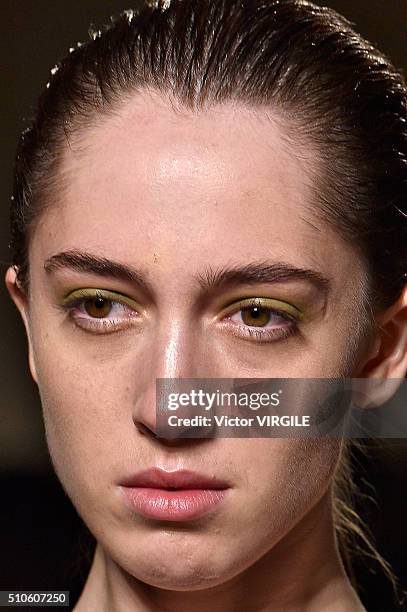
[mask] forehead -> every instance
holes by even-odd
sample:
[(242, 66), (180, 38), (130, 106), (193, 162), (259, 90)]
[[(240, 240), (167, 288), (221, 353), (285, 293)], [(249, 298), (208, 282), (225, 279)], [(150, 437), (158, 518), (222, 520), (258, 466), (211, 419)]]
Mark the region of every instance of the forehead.
[[(96, 127), (90, 128), (71, 140), (64, 153), (62, 167), (64, 188), (60, 201), (48, 211), (41, 225), (48, 239), (38, 243), (44, 259), (54, 252), (74, 247), (103, 253), (110, 258), (127, 262), (148, 262), (150, 258), (159, 256), (167, 273), (181, 267), (185, 273), (195, 271), (199, 263), (268, 259), (285, 260), (294, 265), (326, 267), (336, 260), (337, 275), (346, 274), (355, 263), (350, 247), (344, 244), (337, 234), (314, 219), (310, 207), (313, 193), (312, 176), (317, 171), (315, 150), (297, 142), (288, 125), (275, 113), (228, 105), (197, 114), (177, 112), (161, 99), (148, 95), (140, 95), (129, 100), (111, 116), (104, 117)], [(349, 251), (349, 258), (343, 257), (344, 249)], [(340, 254), (343, 270), (337, 261)]]

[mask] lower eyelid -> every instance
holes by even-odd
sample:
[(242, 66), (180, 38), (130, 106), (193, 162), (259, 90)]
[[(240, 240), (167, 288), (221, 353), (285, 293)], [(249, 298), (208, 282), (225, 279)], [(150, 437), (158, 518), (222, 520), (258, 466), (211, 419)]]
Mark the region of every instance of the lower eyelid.
[(246, 340), (255, 344), (263, 344), (272, 343), (285, 340), (292, 336), (295, 336), (299, 334), (299, 328), (295, 324), (281, 327), (279, 328), (271, 328), (265, 329), (240, 325), (235, 323), (225, 322), (224, 325), (230, 329), (228, 331), (238, 338), (244, 341)]
[(134, 310), (127, 304), (111, 298), (105, 298), (110, 300), (111, 306), (119, 305), (122, 314), (118, 315), (109, 313), (106, 317), (93, 317), (82, 308), (87, 300), (91, 300), (93, 296), (84, 296), (75, 298), (71, 303), (66, 302), (62, 305), (62, 309), (74, 325), (79, 329), (100, 334), (112, 332), (119, 332), (126, 329), (129, 326), (133, 324), (134, 320), (139, 318), (140, 314)]
[(243, 340), (251, 341), (253, 343), (268, 343), (277, 342), (298, 334), (300, 332), (299, 325), (299, 321), (292, 317), (288, 314), (271, 311), (271, 315), (280, 318), (281, 323), (277, 324), (273, 327), (259, 326), (251, 326), (244, 323), (243, 321), (239, 322), (232, 319), (231, 317), (242, 312), (241, 308), (233, 312), (228, 313), (222, 320), (223, 325), (229, 328), (232, 333)]
[(104, 317), (98, 318), (89, 316), (81, 316), (81, 313), (75, 313), (73, 309), (69, 309), (67, 318), (76, 329), (95, 334), (104, 335), (112, 333), (118, 333), (125, 331), (131, 327), (135, 329), (135, 318), (138, 319), (138, 314), (134, 313), (127, 316), (116, 319), (111, 319)]

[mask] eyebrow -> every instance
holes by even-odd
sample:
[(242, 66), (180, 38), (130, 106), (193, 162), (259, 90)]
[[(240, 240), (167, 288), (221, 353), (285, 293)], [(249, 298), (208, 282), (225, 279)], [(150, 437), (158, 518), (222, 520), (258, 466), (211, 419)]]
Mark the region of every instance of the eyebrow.
[(90, 273), (102, 277), (107, 277), (136, 284), (150, 294), (154, 293), (153, 287), (148, 281), (143, 273), (135, 268), (121, 263), (113, 261), (103, 256), (77, 250), (71, 250), (58, 253), (45, 260), (44, 265), (44, 269), (48, 274), (55, 270), (68, 269), (86, 273)]
[[(329, 279), (316, 270), (298, 267), (282, 262), (274, 262), (262, 261), (242, 265), (230, 266), (215, 270), (210, 266), (206, 268), (204, 272), (197, 275), (194, 279), (203, 292), (208, 292), (217, 288), (229, 285), (269, 283), (293, 281), (307, 281), (326, 296), (329, 292), (331, 283)], [(44, 262), (44, 268), (47, 273), (60, 269), (69, 269), (130, 282), (136, 284), (147, 293), (153, 295), (155, 290), (142, 271), (132, 266), (113, 261), (105, 257), (78, 250), (70, 250), (55, 254)]]
[(264, 261), (251, 263), (241, 266), (226, 267), (219, 270), (213, 270), (210, 266), (206, 269), (205, 273), (198, 276), (197, 280), (202, 289), (206, 290), (218, 287), (222, 285), (270, 283), (289, 281), (308, 281), (326, 296), (330, 290), (331, 286), (330, 280), (318, 271), (294, 266), (283, 262), (270, 262)]

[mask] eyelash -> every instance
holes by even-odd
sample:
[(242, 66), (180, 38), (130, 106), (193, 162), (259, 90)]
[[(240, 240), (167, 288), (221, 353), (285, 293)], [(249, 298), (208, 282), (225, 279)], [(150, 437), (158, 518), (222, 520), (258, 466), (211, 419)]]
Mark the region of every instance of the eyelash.
[[(76, 297), (59, 306), (62, 311), (68, 315), (75, 325), (91, 333), (98, 334), (105, 334), (120, 331), (129, 327), (134, 324), (134, 319), (139, 318), (139, 314), (132, 310), (130, 306), (118, 300), (108, 297), (98, 290), (93, 295), (85, 295)], [(273, 342), (285, 339), (291, 336), (296, 335), (299, 331), (298, 320), (284, 311), (261, 305), (255, 298), (252, 304), (241, 307), (227, 313), (224, 324), (231, 328), (232, 332), (238, 337), (258, 342)], [(128, 309), (133, 313), (127, 316), (127, 322), (123, 325), (125, 319), (108, 320), (91, 316), (85, 317), (76, 315), (75, 311), (85, 304), (87, 301), (91, 301), (101, 297), (112, 307), (118, 305), (125, 310)], [(277, 317), (286, 321), (287, 326), (269, 329), (265, 328), (258, 328), (245, 324), (239, 325), (231, 321), (231, 317), (238, 313), (249, 310), (254, 306), (258, 306), (272, 317)], [(80, 319), (81, 324), (77, 323)]]
[[(134, 324), (134, 320), (140, 316), (130, 306), (118, 300), (108, 297), (98, 290), (93, 295), (87, 295), (79, 296), (68, 301), (59, 307), (65, 312), (75, 325), (91, 333), (100, 334), (105, 334), (120, 331), (129, 327)], [(124, 310), (128, 309), (132, 314), (127, 315), (127, 321), (124, 319), (108, 320), (100, 318), (88, 316), (77, 316), (74, 312), (87, 302), (98, 298), (101, 298), (111, 306), (118, 305)], [(80, 319), (81, 324), (77, 323)]]
[(283, 327), (271, 328), (248, 326), (247, 324), (239, 325), (233, 322), (225, 324), (232, 329), (233, 333), (239, 337), (251, 340), (255, 339), (258, 342), (275, 342), (279, 340), (283, 340), (299, 333), (298, 320), (294, 317), (283, 311), (266, 306), (262, 306), (254, 301), (253, 305), (238, 308), (233, 311), (228, 313), (226, 320), (231, 322), (231, 316), (249, 310), (254, 306), (259, 306), (269, 314), (272, 318), (277, 317), (284, 320), (287, 324)]

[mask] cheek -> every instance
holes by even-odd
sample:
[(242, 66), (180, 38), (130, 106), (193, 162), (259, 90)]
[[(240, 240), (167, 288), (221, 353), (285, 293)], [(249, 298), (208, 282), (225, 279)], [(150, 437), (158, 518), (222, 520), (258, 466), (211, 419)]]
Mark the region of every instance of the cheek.
[(253, 439), (247, 440), (247, 451), (241, 450), (239, 456), (246, 456), (247, 470), (247, 484), (254, 501), (243, 512), (242, 519), (252, 525), (254, 529), (269, 534), (271, 538), (284, 535), (324, 494), (332, 480), (340, 456), (341, 440), (335, 439), (299, 439)]
[(130, 443), (129, 436), (134, 428), (132, 420), (132, 405), (129, 388), (119, 368), (111, 362), (103, 363), (95, 357), (94, 364), (91, 360), (81, 361), (74, 360), (69, 352), (60, 348), (53, 350), (45, 344), (49, 348), (36, 350), (36, 366), (47, 442), (54, 467), (64, 486), (73, 492), (85, 486), (92, 488), (95, 482), (106, 482), (109, 464), (113, 462), (120, 448), (121, 454), (126, 454), (125, 445)]
[(303, 539), (320, 524), (328, 520), (329, 504), (319, 503), (328, 491), (333, 479), (340, 455), (341, 442), (337, 440), (276, 439), (272, 440), (250, 439), (245, 449), (236, 450), (235, 457), (240, 457), (241, 474), (245, 476), (241, 492), (236, 498), (235, 508), (231, 511), (230, 522), (219, 535), (219, 546), (222, 551), (222, 564), (237, 571), (243, 571), (262, 559), (267, 563), (268, 554), (280, 556), (278, 545), (281, 541), (284, 548), (294, 544), (295, 539)]

